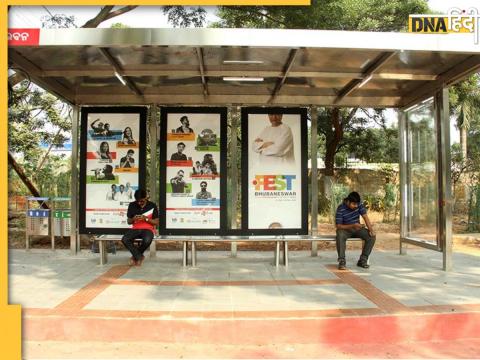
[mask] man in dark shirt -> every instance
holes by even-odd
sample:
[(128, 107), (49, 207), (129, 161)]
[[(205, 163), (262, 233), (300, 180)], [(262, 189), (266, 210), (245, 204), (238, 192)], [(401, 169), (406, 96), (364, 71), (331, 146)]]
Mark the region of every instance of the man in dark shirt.
[(177, 144), (177, 152), (171, 155), (171, 159), (169, 160), (176, 161), (186, 161), (187, 159), (187, 157), (183, 152), (185, 148), (185, 144), (182, 142), (181, 142)]
[(184, 193), (184, 191), (186, 184), (184, 178), (183, 180), (184, 175), (184, 171), (180, 169), (177, 173), (177, 176), (176, 176), (170, 180), (171, 187), (172, 189), (172, 193)]
[[(360, 258), (357, 263), (357, 266), (364, 268), (369, 268), (368, 262), (368, 258), (373, 248), (375, 241), (375, 234), (371, 223), (367, 214), (367, 210), (360, 201), (360, 195), (356, 192), (351, 192), (338, 207), (336, 213), (336, 245), (338, 256), (338, 269), (342, 270), (346, 269), (346, 262), (345, 258), (346, 242), (347, 238), (357, 237), (363, 239), (364, 241)], [(360, 224), (359, 217), (361, 215), (366, 223), (367, 229), (364, 225)]]
[(193, 133), (193, 129), (189, 127), (189, 120), (187, 116), (182, 116), (180, 119), (180, 121), (182, 125), (176, 129), (176, 133)]
[(135, 161), (133, 157), (134, 153), (134, 150), (130, 149), (127, 152), (126, 156), (121, 158), (120, 161), (120, 168), (131, 168), (135, 166)]
[[(140, 266), (145, 258), (143, 254), (149, 247), (153, 239), (155, 228), (159, 224), (158, 213), (158, 209), (155, 203), (148, 201), (147, 192), (143, 189), (139, 189), (134, 192), (135, 201), (130, 203), (127, 212), (127, 222), (133, 226), (131, 227), (122, 238), (122, 242), (132, 255), (130, 259), (130, 265), (135, 265)], [(138, 248), (134, 243), (134, 239), (140, 239), (143, 241)]]

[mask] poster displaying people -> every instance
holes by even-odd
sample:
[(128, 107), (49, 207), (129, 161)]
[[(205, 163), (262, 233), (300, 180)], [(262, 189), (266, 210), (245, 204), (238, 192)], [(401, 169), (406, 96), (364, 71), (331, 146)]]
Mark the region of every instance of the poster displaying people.
[(248, 156), (243, 159), (244, 169), (249, 169), (244, 174), (243, 182), (244, 190), (247, 195), (247, 207), (248, 215), (243, 217), (244, 227), (250, 230), (285, 229), (301, 229), (305, 226), (303, 193), (307, 189), (302, 187), (302, 180), (304, 168), (301, 163), (306, 160), (302, 151), (302, 141), (305, 137), (306, 127), (306, 113), (305, 109), (257, 108), (243, 108), (242, 113), (242, 134), (249, 134), (243, 140), (244, 151), (246, 150)]
[(222, 124), (226, 119), (223, 112), (214, 109), (196, 108), (167, 108), (162, 115), (163, 136), (166, 137), (164, 166), (164, 178), (165, 199), (165, 230), (174, 229), (188, 229), (204, 231), (220, 229), (222, 225), (221, 202), (221, 185), (222, 181), (221, 160), (227, 155), (221, 152), (221, 139), (224, 135)]
[(128, 228), (126, 213), (129, 203), (134, 201), (133, 194), (141, 182), (139, 166), (145, 162), (140, 153), (144, 152), (146, 112), (144, 108), (84, 108), (82, 112), (82, 124), (81, 197), (83, 207), (80, 218), (82, 231), (91, 232), (100, 229), (105, 233), (105, 229), (121, 229)]

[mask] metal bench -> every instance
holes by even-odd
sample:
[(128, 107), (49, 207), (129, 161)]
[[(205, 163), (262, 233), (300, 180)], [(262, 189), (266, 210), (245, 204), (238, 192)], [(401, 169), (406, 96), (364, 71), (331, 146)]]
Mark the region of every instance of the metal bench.
[[(93, 237), (93, 241), (99, 241), (100, 265), (105, 265), (108, 261), (108, 253), (106, 247), (106, 241), (121, 241), (123, 235), (99, 235)], [(160, 241), (175, 241), (182, 242), (182, 262), (183, 266), (187, 266), (188, 262), (188, 241), (186, 237), (182, 236), (171, 236), (167, 237), (163, 236), (154, 236), (152, 243)]]
[[(188, 243), (191, 242), (191, 266), (197, 266), (197, 254), (196, 243), (203, 242), (275, 242), (274, 255), (274, 263), (277, 268), (280, 264), (280, 253), (283, 252), (282, 261), (282, 265), (288, 266), (288, 241), (307, 241), (312, 242), (312, 256), (316, 256), (316, 246), (314, 251), (313, 243), (317, 241), (336, 241), (335, 235), (281, 235), (279, 236), (154, 236), (153, 242), (164, 241), (177, 241), (182, 242), (182, 266), (189, 266), (188, 257)], [(106, 246), (106, 241), (121, 241), (122, 235), (98, 235), (93, 238), (93, 241), (99, 241), (100, 265), (105, 265), (108, 261), (108, 256)], [(362, 238), (349, 238), (348, 241), (362, 241)]]

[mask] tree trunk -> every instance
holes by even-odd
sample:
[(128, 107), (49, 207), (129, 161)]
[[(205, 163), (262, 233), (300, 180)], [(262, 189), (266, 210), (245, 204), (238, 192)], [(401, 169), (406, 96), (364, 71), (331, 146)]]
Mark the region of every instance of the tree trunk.
[(467, 132), (466, 128), (462, 125), (459, 130), (460, 130), (460, 141), (462, 158), (463, 160), (467, 159)]
[[(8, 154), (8, 162), (13, 168), (19, 177), (34, 197), (41, 197), (41, 196), (35, 185), (31, 182), (25, 174), (22, 168), (16, 161), (9, 151)], [(48, 209), (49, 209), (48, 205), (44, 204), (40, 200), (39, 203), (43, 208)]]
[(340, 110), (339, 108), (333, 108), (331, 111), (331, 123), (333, 131), (332, 132), (328, 131), (326, 138), (325, 170), (325, 174), (323, 183), (324, 189), (324, 193), (326, 197), (330, 197), (331, 193), (331, 189), (333, 182), (334, 171), (335, 163), (335, 157), (338, 147), (340, 143), (343, 138), (343, 126), (342, 126)]

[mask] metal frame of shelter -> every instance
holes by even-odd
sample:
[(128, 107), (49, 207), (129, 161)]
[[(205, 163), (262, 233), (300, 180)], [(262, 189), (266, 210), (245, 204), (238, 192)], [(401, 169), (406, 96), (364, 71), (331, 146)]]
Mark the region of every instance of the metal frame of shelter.
[[(156, 149), (158, 136), (159, 106), (227, 106), (238, 115), (239, 106), (303, 106), (309, 108), (311, 120), (311, 149), (317, 148), (317, 106), (358, 107), (390, 107), (399, 109), (400, 152), (401, 226), (400, 252), (404, 252), (407, 243), (443, 252), (443, 269), (450, 270), (452, 253), (449, 112), (447, 87), (480, 69), (480, 46), (474, 43), (474, 34), (424, 34), (299, 30), (231, 29), (41, 29), (37, 46), (9, 46), (9, 67), (17, 71), (9, 80), (13, 86), (27, 76), (35, 83), (73, 105), (72, 132), (72, 223), (71, 252), (76, 253), (79, 247), (78, 232), (78, 147), (80, 106), (100, 105), (149, 105), (149, 123), (150, 145)], [(436, 147), (436, 245), (409, 235), (409, 193), (408, 160), (409, 110), (432, 96), (433, 100)], [(316, 151), (312, 150), (311, 203), (311, 235), (318, 235), (318, 175)], [(235, 164), (237, 122), (236, 117), (231, 117), (232, 141), (230, 150)], [(150, 174), (157, 174), (158, 150), (151, 153)], [(150, 177), (151, 197), (157, 198), (156, 177)], [(237, 187), (233, 186), (230, 207), (236, 209)], [(231, 175), (237, 185), (238, 171), (234, 168)], [(312, 241), (312, 254), (316, 253), (316, 243)], [(232, 219), (231, 228), (237, 227)]]

